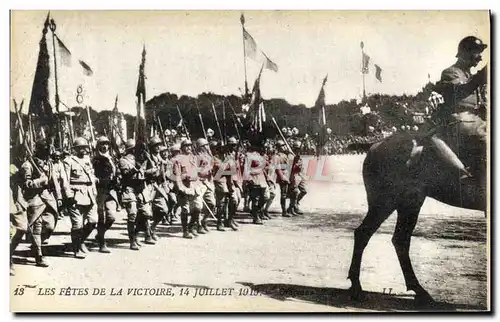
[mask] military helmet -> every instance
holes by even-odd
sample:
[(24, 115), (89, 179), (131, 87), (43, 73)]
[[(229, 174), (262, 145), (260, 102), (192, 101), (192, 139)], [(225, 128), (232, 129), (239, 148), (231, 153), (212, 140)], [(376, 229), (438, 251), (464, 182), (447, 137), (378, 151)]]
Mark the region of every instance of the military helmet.
[(133, 139), (128, 139), (125, 143), (125, 149), (126, 151), (131, 149), (135, 148), (136, 144), (135, 140)]
[(218, 142), (214, 140), (210, 141), (209, 144), (210, 148), (217, 148), (218, 146)]
[(278, 140), (276, 143), (277, 148), (278, 147), (286, 145), (284, 144), (286, 143), (282, 140)]
[(152, 147), (156, 146), (160, 144), (162, 144), (162, 140), (158, 137), (154, 137), (150, 140), (149, 144), (151, 148)]
[(187, 139), (186, 139), (182, 141), (181, 142), (181, 147), (187, 146), (191, 146), (192, 144), (191, 140)]
[(209, 144), (208, 143), (208, 141), (204, 138), (200, 138), (196, 141), (198, 146), (199, 147)]
[(179, 145), (181, 144), (175, 143), (177, 144), (173, 144), (170, 148), (170, 151), (173, 152), (178, 151), (176, 152), (180, 151), (181, 146)]
[(460, 42), (458, 46), (458, 51), (457, 56), (462, 53), (478, 52), (482, 52), (486, 47), (487, 49), (487, 45), (483, 43), (480, 39), (474, 36), (469, 36), (464, 38), (460, 41)]
[(238, 142), (236, 138), (234, 137), (230, 137), (229, 139), (228, 137), (227, 144), (230, 145), (234, 145), (238, 144)]
[(78, 137), (74, 140), (73, 147), (77, 148), (80, 147), (88, 147), (89, 145), (86, 139), (82, 137)]
[(299, 149), (299, 147), (300, 149), (302, 144), (301, 141), (296, 140), (296, 141), (293, 142), (293, 148)]
[(102, 137), (99, 137), (97, 141), (97, 145), (103, 144), (106, 143), (110, 144), (110, 142), (108, 138), (109, 137), (104, 136), (100, 136)]

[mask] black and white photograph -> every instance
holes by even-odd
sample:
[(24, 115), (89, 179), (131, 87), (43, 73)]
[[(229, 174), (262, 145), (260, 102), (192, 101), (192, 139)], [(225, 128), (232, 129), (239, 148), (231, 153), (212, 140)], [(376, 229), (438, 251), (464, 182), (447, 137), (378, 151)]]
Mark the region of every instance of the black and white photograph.
[(397, 312), (488, 312), (492, 311), (491, 142), (491, 12), (487, 10), (336, 10), (10, 10), (10, 28), (9, 147), (10, 225), (10, 310), (17, 313), (62, 312), (235, 312), (239, 313), (290, 312), (392, 313)]

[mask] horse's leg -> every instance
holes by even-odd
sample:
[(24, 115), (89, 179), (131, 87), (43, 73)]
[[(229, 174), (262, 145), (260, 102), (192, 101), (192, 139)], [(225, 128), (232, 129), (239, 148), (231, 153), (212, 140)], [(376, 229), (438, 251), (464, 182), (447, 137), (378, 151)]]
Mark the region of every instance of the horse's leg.
[(425, 196), (417, 195), (412, 195), (405, 198), (406, 201), (404, 205), (401, 204), (397, 206), (398, 214), (397, 221), (392, 241), (396, 251), (405, 280), (407, 290), (412, 290), (416, 292), (415, 301), (423, 303), (430, 303), (434, 301), (429, 294), (420, 284), (414, 272), (409, 254), (410, 244), (412, 235), (415, 228), (421, 207), (425, 199)]
[(356, 299), (360, 297), (362, 289), (359, 279), (360, 274), (360, 270), (363, 252), (369, 241), (372, 236), (380, 226), (396, 208), (385, 200), (378, 204), (373, 204), (369, 205), (369, 209), (365, 218), (359, 227), (355, 230), (354, 235), (355, 240), (353, 253), (348, 277), (351, 281), (351, 286), (350, 290), (352, 297)]

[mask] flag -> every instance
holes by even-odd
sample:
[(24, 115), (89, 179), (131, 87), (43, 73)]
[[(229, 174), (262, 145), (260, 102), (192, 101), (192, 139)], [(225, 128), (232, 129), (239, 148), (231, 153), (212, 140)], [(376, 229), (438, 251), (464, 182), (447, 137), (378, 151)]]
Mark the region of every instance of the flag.
[(319, 155), (322, 149), (326, 142), (326, 127), (325, 98), (325, 94), (324, 87), (326, 83), (328, 75), (326, 75), (323, 81), (318, 97), (312, 110), (313, 116), (313, 120), (316, 119), (317, 121), (317, 126), (314, 126), (313, 122), (313, 128), (316, 128), (318, 134), (316, 150), (316, 154)]
[(264, 67), (267, 69), (271, 70), (275, 72), (278, 72), (278, 66), (272, 61), (269, 58), (263, 51), (262, 53), (265, 58), (265, 62)]
[(368, 74), (369, 70), (369, 66), (370, 58), (368, 55), (363, 52), (362, 55), (362, 73), (364, 74)]
[(244, 27), (243, 28), (243, 34), (244, 42), (245, 56), (254, 59), (256, 59), (257, 55), (257, 45), (255, 41), (252, 36), (248, 33)]
[(47, 15), (46, 21), (45, 21), (41, 39), (39, 43), (39, 54), (34, 78), (29, 107), (28, 114), (32, 114), (45, 119), (50, 122), (53, 116), (54, 111), (49, 99), (49, 88), (50, 66), (50, 59), (47, 42), (47, 34), (49, 23), (49, 15)]
[(63, 64), (66, 66), (71, 66), (71, 53), (69, 50), (60, 39), (60, 38), (56, 36), (55, 38), (56, 38), (58, 44), (59, 50), (60, 55), (62, 64)]
[(79, 62), (81, 66), (83, 69), (83, 73), (87, 76), (92, 76), (93, 74), (93, 72), (90, 66), (83, 61), (79, 60)]
[(375, 75), (376, 79), (380, 82), (382, 82), (382, 76), (381, 78), (382, 69), (376, 64), (374, 64), (375, 70), (376, 68)]
[(136, 141), (146, 142), (146, 131), (145, 108), (146, 99), (145, 76), (145, 72), (144, 74), (145, 67), (146, 51), (144, 46), (143, 48), (141, 64), (140, 63), (139, 70), (138, 83), (136, 92), (137, 102), (136, 122), (134, 130), (136, 137)]
[(251, 99), (250, 104), (249, 112), (251, 123), (251, 129), (258, 132), (262, 132), (262, 127), (263, 109), (261, 106), (261, 101), (262, 101), (260, 89), (260, 80), (264, 64), (263, 64), (253, 86)]

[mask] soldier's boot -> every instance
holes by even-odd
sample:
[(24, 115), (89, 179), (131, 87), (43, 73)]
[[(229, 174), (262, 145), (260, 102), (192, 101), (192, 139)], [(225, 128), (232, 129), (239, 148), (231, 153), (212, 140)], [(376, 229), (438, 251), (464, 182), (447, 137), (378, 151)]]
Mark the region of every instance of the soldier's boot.
[(235, 205), (232, 203), (231, 202), (228, 206), (228, 218), (229, 228), (230, 228), (234, 231), (238, 231), (238, 229), (234, 221), (234, 215), (236, 211), (236, 205)]
[(155, 245), (156, 243), (154, 239), (152, 237), (151, 224), (149, 219), (147, 218), (144, 219), (145, 229), (145, 238), (144, 243), (150, 245)]
[(263, 225), (263, 223), (260, 217), (259, 216), (258, 208), (256, 204), (252, 205), (252, 209), (251, 212), (253, 220), (253, 224), (259, 225)]
[(217, 210), (217, 220), (216, 227), (217, 231), (225, 231), (225, 229), (223, 227), (223, 207), (218, 207)]
[(437, 152), (437, 154), (441, 159), (443, 161), (450, 166), (456, 169), (458, 172), (460, 180), (461, 180), (473, 177), (473, 176), (455, 153), (443, 140), (439, 138), (435, 135), (434, 135), (429, 139), (431, 147)]
[(127, 230), (129, 238), (130, 245), (130, 249), (138, 251), (140, 249), (136, 242), (136, 234), (135, 223), (133, 222), (127, 222)]
[(100, 223), (98, 227), (98, 232), (96, 238), (99, 244), (99, 252), (102, 253), (111, 253), (111, 251), (107, 247), (105, 238), (105, 234), (111, 227), (114, 222), (114, 220), (107, 220), (104, 224)]
[(290, 202), (289, 206), (287, 210), (287, 213), (291, 214), (293, 216), (297, 216), (298, 214), (294, 212), (295, 208), (295, 200), (294, 198), (290, 198)]
[[(158, 237), (156, 233), (156, 230), (159, 223), (160, 222), (156, 220), (151, 223), (151, 236), (152, 238), (155, 242), (158, 241)], [(163, 220), (167, 217), (163, 216), (165, 217), (162, 217), (162, 221)]]
[(201, 225), (205, 233), (208, 233), (209, 232), (208, 227), (207, 220), (208, 222), (208, 215), (206, 214), (204, 214), (202, 219), (201, 221)]
[(80, 247), (82, 252), (87, 253), (89, 252), (84, 242), (85, 242), (94, 229), (95, 229), (96, 225), (95, 223), (87, 223), (83, 228), (82, 230), (81, 241)]
[(197, 213), (192, 212), (190, 216), (190, 221), (188, 225), (189, 232), (195, 237), (199, 236), (198, 235), (197, 233), (198, 223), (199, 214)]
[(41, 267), (48, 267), (49, 265), (47, 261), (43, 256), (42, 251), (42, 245), (41, 236), (39, 235), (33, 235), (33, 242), (35, 254), (35, 258), (36, 266)]
[(183, 238), (190, 239), (194, 238), (193, 237), (189, 232), (188, 225), (188, 215), (183, 213), (181, 213), (181, 221), (183, 232)]
[(245, 197), (244, 200), (244, 204), (243, 211), (246, 212), (251, 213), (250, 203), (250, 199), (249, 197)]
[(75, 258), (82, 259), (86, 258), (86, 254), (82, 252), (81, 247), (81, 234), (82, 229), (75, 229), (71, 231), (71, 234), (72, 246)]
[(23, 237), (25, 233), (24, 231), (16, 230), (16, 231), (12, 237), (11, 239), (10, 246), (10, 257), (11, 259), (13, 255), (15, 251), (15, 250), (22, 240)]
[(281, 198), (280, 202), (281, 204), (282, 213), (282, 217), (291, 217), (291, 215), (287, 213), (286, 204), (286, 198)]

